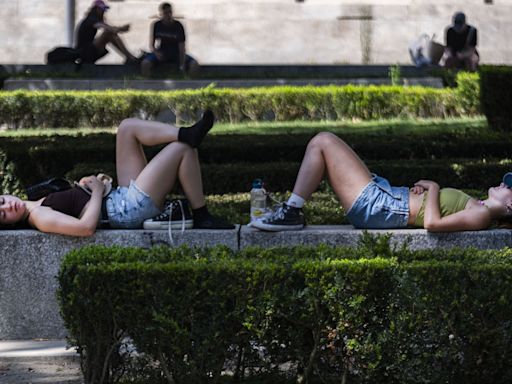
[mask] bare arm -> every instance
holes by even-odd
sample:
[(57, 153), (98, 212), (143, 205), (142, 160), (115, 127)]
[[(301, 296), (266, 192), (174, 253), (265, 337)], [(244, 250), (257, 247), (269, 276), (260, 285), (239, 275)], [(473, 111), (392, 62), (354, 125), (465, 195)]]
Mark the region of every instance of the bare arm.
[(47, 207), (39, 207), (34, 210), (29, 218), (29, 222), (40, 231), (50, 233), (55, 233), (73, 236), (91, 236), (95, 232), (100, 214), (101, 210), (102, 195), (104, 187), (103, 183), (97, 180), (95, 176), (91, 176), (80, 180), (92, 190), (91, 198), (88, 203), (84, 212), (79, 219), (51, 209)]
[(156, 47), (155, 45), (156, 41), (155, 32), (155, 28), (154, 23), (152, 27), (150, 30), (150, 34), (149, 47), (151, 52), (152, 52), (156, 51)]
[(118, 27), (110, 25), (104, 22), (98, 22), (93, 25), (97, 29), (103, 29), (110, 32), (115, 33), (126, 32), (130, 29), (130, 25), (128, 24), (123, 25)]
[(431, 232), (449, 232), (471, 230), (479, 230), (488, 228), (491, 223), (491, 216), (489, 210), (485, 207), (477, 207), (466, 209), (441, 218), (439, 195), (439, 185), (433, 181), (427, 180), (421, 180), (414, 184), (428, 191), (427, 199), (425, 203), (424, 228)]

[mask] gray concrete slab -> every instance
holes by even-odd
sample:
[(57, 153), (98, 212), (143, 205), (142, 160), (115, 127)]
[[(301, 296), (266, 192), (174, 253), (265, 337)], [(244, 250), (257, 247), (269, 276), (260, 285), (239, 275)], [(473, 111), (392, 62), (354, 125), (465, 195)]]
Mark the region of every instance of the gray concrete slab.
[[(479, 231), (448, 233), (432, 233), (422, 229), (401, 229), (399, 230), (367, 230), (372, 234), (392, 234), (392, 242), (399, 244), (408, 244), (410, 249), (424, 249), (466, 247), (475, 247), (481, 249), (496, 249), (512, 246), (512, 234), (511, 230), (501, 229)], [(356, 246), (364, 231), (356, 229), (349, 225), (324, 226), (312, 225), (300, 231), (274, 232), (264, 232), (243, 225), (240, 232), (240, 249), (254, 245), (258, 245), (263, 247), (324, 244), (332, 246)]]
[[(157, 245), (172, 246), (167, 231), (125, 230), (98, 230), (95, 235), (88, 238), (76, 238), (58, 235), (46, 234), (33, 230), (25, 230), (13, 231), (5, 230), (0, 232), (0, 339), (64, 338), (67, 334), (61, 319), (55, 294), (58, 284), (56, 278), (62, 257), (70, 250), (92, 244), (131, 246), (148, 248)], [(201, 230), (173, 231), (174, 246), (185, 244), (192, 246), (204, 247), (222, 244), (233, 249), (238, 249), (238, 228), (231, 230)]]
[[(72, 249), (93, 244), (147, 247), (158, 245), (172, 246), (167, 231), (125, 230), (99, 230), (94, 236), (87, 238), (76, 238), (58, 235), (44, 234), (34, 230), (0, 230), (0, 339), (33, 339), (37, 338), (54, 339), (64, 338), (67, 334), (60, 316), (55, 293), (58, 285), (56, 278), (62, 257)], [(280, 232), (276, 233), (263, 232), (244, 226), (228, 231), (187, 230), (183, 233), (173, 230), (173, 238), (175, 246), (184, 244), (203, 247), (223, 244), (232, 249), (241, 249), (251, 246), (259, 246), (263, 247), (325, 244), (333, 246), (356, 246), (363, 231), (355, 229), (351, 226), (309, 226), (301, 231)], [(501, 229), (482, 231), (432, 234), (422, 229), (403, 229), (401, 230), (369, 230), (373, 234), (392, 234), (392, 241), (399, 244), (407, 243), (410, 249), (422, 249), (464, 247), (474, 247), (482, 249), (496, 249), (512, 246), (512, 231)]]
[(23, 358), (42, 358), (40, 359), (59, 357), (77, 357), (78, 354), (75, 348), (69, 348), (65, 339), (53, 340), (40, 340), (0, 340), (0, 360), (5, 361), (10, 358), (22, 359)]
[(0, 383), (13, 384), (43, 383), (60, 384), (79, 384), (83, 383), (83, 379), (80, 368), (79, 356), (75, 348), (68, 348), (66, 340), (0, 340)]

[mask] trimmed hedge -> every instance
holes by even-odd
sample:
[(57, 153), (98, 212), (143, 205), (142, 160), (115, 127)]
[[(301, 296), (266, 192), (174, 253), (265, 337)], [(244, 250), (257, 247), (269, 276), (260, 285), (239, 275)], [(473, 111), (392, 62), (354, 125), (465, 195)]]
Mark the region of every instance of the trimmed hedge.
[(168, 108), (177, 116), (178, 121), (191, 121), (205, 108), (213, 108), (219, 121), (229, 122), (271, 120), (280, 121), (290, 120), (377, 119), (403, 117), (435, 117), (440, 118), (480, 114), (473, 93), (447, 89), (437, 89), (421, 87), (381, 86), (347, 86), (272, 87), (240, 89), (218, 89), (211, 87), (198, 90), (160, 91), (13, 91), (0, 91), (0, 125), (5, 124), (8, 128), (35, 127), (104, 127), (118, 125), (122, 119), (133, 116), (154, 119), (161, 110)]
[(317, 383), (349, 382), (354, 383), (509, 383), (512, 379), (512, 369), (509, 363), (512, 356), (512, 251), (442, 250), (412, 252), (405, 249), (392, 249), (388, 237), (375, 238), (363, 236), (360, 248), (302, 247), (266, 249), (252, 248), (237, 252), (219, 247), (210, 249), (168, 248), (134, 249), (91, 247), (73, 251), (64, 258), (59, 274), (59, 301), (72, 344), (78, 346), (86, 383), (148, 382), (155, 383), (216, 383), (220, 382)]
[(497, 130), (510, 132), (512, 129), (512, 97), (510, 91), (512, 87), (512, 67), (506, 66), (481, 66), (479, 70), (480, 74), (480, 82), (481, 92), (480, 99), (483, 111), (491, 127)]
[[(365, 134), (346, 134), (342, 136), (368, 164), (372, 170), (389, 178), (395, 183), (408, 185), (421, 176), (437, 180), (443, 185), (466, 188), (482, 188), (496, 183), (504, 172), (509, 170), (512, 139), (510, 135), (488, 132), (461, 131), (460, 133), (411, 134), (407, 135)], [(292, 188), (294, 181), (308, 141), (313, 134), (276, 135), (218, 135), (207, 137), (199, 150), (206, 192), (212, 194), (249, 191), (253, 177), (261, 177), (267, 180), (273, 191), (284, 191)], [(75, 179), (84, 175), (101, 171), (115, 175), (115, 136), (110, 133), (100, 133), (74, 137), (62, 135), (25, 137), (0, 137), (0, 152), (4, 154), (3, 180), (8, 179), (10, 187), (3, 190), (12, 192), (15, 184), (26, 186), (50, 176), (66, 176)], [(149, 159), (153, 156), (160, 148), (150, 148), (146, 152)]]

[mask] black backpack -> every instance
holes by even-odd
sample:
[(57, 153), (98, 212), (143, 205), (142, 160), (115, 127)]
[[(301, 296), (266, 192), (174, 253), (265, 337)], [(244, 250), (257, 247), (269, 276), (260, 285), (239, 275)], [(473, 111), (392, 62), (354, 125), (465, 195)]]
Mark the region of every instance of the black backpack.
[(47, 64), (71, 63), (75, 63), (80, 58), (80, 54), (78, 50), (73, 48), (67, 47), (57, 47), (47, 53)]
[(36, 201), (44, 197), (45, 197), (51, 193), (63, 191), (72, 188), (72, 186), (70, 182), (63, 178), (51, 178), (26, 188), (26, 192), (29, 200)]

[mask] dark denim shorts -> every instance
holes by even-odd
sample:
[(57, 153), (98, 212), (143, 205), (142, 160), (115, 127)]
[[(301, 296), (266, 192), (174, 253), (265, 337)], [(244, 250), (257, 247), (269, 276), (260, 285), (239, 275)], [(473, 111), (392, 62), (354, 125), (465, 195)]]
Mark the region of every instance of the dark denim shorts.
[(157, 207), (148, 194), (143, 191), (136, 185), (134, 181), (131, 181), (129, 187), (118, 187), (109, 194), (106, 201), (106, 208), (108, 216), (108, 220), (111, 228), (123, 228), (127, 229), (142, 228), (143, 221), (161, 213), (161, 210)]
[(407, 226), (409, 215), (409, 189), (406, 187), (392, 187), (387, 180), (374, 174), (372, 179), (361, 192), (346, 215), (351, 224), (358, 228), (375, 229), (379, 229), (402, 228)]

